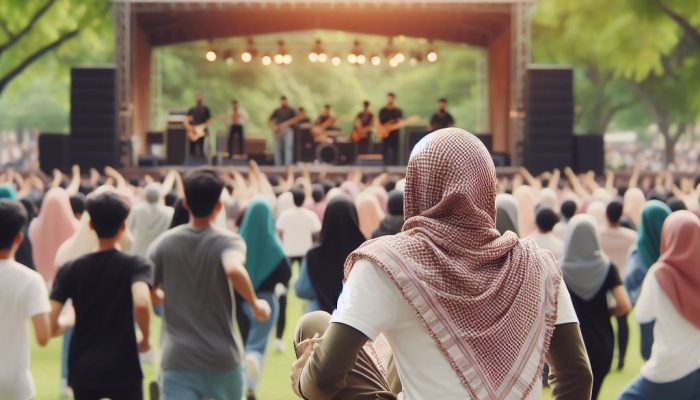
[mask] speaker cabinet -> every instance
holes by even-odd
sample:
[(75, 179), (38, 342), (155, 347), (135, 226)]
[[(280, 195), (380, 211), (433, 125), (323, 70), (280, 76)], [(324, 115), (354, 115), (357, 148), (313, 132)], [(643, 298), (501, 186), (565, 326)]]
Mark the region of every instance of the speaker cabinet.
[(576, 173), (584, 173), (592, 169), (597, 175), (602, 175), (604, 172), (604, 139), (603, 135), (598, 135), (590, 134), (588, 135), (578, 135), (574, 137), (574, 141), (575, 169)]
[(110, 67), (74, 67), (71, 71), (71, 101), (70, 126), (69, 163), (77, 164), (84, 170), (95, 167), (101, 169), (107, 166), (120, 166), (119, 158), (120, 148), (116, 130), (117, 117), (116, 100), (116, 68)]
[(544, 171), (574, 165), (573, 146), (574, 99), (573, 94), (573, 70), (569, 67), (557, 67), (532, 65), (528, 67), (527, 78), (526, 103), (527, 108), (523, 154), (524, 165), (534, 174), (538, 174)]
[(39, 137), (38, 143), (39, 151), (39, 161), (41, 170), (45, 173), (50, 176), (53, 169), (58, 169), (64, 172), (68, 172), (70, 168), (69, 157), (70, 136), (63, 134), (42, 133)]

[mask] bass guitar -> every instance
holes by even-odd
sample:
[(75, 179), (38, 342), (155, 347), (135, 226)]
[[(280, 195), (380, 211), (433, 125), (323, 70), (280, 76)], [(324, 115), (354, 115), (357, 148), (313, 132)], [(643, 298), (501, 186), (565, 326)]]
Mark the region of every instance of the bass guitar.
[(408, 125), (418, 123), (423, 119), (419, 116), (415, 115), (401, 120), (395, 120), (389, 121), (383, 124), (379, 124), (377, 127), (377, 134), (383, 139), (388, 137), (392, 131), (403, 128)]

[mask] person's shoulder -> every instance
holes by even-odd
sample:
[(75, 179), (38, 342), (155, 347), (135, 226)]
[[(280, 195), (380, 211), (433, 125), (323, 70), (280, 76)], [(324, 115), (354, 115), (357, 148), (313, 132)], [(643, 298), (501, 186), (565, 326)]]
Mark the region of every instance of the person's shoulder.
[(43, 283), (43, 279), (39, 273), (20, 263), (16, 261), (8, 261), (5, 266), (2, 267), (6, 269), (8, 278), (5, 283), (13, 285), (23, 282), (29, 282), (38, 281)]
[(122, 251), (117, 251), (115, 255), (115, 260), (118, 260), (120, 264), (131, 265), (139, 265), (148, 264), (147, 260), (141, 256), (134, 254), (127, 253)]
[(632, 229), (625, 227), (619, 227), (620, 232), (626, 237), (633, 240), (636, 240), (637, 236), (637, 232)]

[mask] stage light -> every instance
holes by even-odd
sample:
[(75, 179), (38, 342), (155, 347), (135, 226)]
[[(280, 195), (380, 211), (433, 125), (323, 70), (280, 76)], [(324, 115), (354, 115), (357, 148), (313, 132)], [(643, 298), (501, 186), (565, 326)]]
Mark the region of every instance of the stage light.
[(399, 52), (393, 57), (400, 63), (404, 62), (406, 58), (406, 57), (403, 53)]
[(357, 63), (361, 65), (364, 65), (366, 62), (366, 56), (365, 56), (362, 54), (361, 54), (357, 56)]
[(278, 54), (274, 55), (274, 62), (277, 64), (283, 64), (284, 60), (284, 56), (281, 54)]
[(308, 56), (309, 61), (313, 63), (318, 62), (319, 58), (319, 56), (317, 53), (313, 52), (310, 52)]
[(389, 60), (389, 64), (390, 66), (395, 68), (396, 67), (400, 64), (396, 58), (392, 58)]
[(323, 62), (327, 61), (327, 57), (324, 50), (320, 39), (315, 39), (314, 45), (309, 53), (308, 57), (310, 62)]
[(426, 55), (426, 60), (431, 63), (436, 62), (438, 58), (438, 56), (437, 52), (433, 49), (432, 49), (428, 51)]
[(366, 57), (364, 56), (362, 48), (358, 39), (353, 42), (353, 46), (347, 58), (349, 63), (354, 65), (359, 64), (364, 64), (366, 61)]
[(262, 64), (266, 66), (269, 66), (272, 62), (272, 57), (269, 55), (264, 55), (261, 59)]
[(327, 62), (328, 61), (328, 57), (326, 53), (319, 53), (318, 56), (318, 62), (323, 63)]
[(251, 53), (247, 51), (244, 51), (241, 55), (241, 59), (244, 63), (248, 63), (253, 60), (251, 59), (253, 58)]
[(372, 55), (370, 58), (371, 65), (378, 66), (381, 64), (381, 57), (380, 57), (377, 55)]
[(409, 60), (409, 64), (412, 66), (413, 66), (417, 65), (418, 61), (417, 58), (413, 57), (412, 56)]
[(212, 62), (216, 61), (217, 57), (217, 55), (215, 51), (213, 50), (209, 50), (205, 53), (205, 57), (207, 61)]
[(350, 53), (347, 57), (347, 59), (350, 64), (354, 64), (357, 63), (357, 55)]
[(230, 66), (234, 64), (234, 60), (233, 51), (231, 50), (226, 50), (225, 52), (224, 50), (223, 56), (225, 63)]
[(291, 55), (289, 54), (285, 54), (283, 57), (283, 64), (287, 65), (291, 64), (292, 60), (293, 60)]
[(331, 62), (333, 64), (331, 65), (338, 66), (340, 65), (342, 61), (340, 57), (336, 55), (331, 58)]

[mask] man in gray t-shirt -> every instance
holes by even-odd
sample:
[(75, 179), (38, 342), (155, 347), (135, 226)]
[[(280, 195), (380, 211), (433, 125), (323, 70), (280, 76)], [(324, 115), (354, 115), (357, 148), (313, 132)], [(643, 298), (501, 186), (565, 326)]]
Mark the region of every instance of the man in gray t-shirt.
[(220, 194), (223, 189), (223, 183), (216, 173), (204, 170), (193, 172), (185, 178), (185, 205), (190, 212), (190, 223), (171, 229), (159, 237), (149, 248), (148, 255), (154, 266), (153, 290), (163, 290), (164, 322), (162, 373), (164, 399), (213, 398), (241, 399), (243, 391), (243, 379), (238, 347), (234, 339), (233, 322), (234, 299), (232, 288), (250, 304), (257, 320), (269, 319), (270, 309), (268, 302), (257, 298), (245, 268), (245, 243), (239, 235), (213, 226), (212, 221), (221, 209)]

